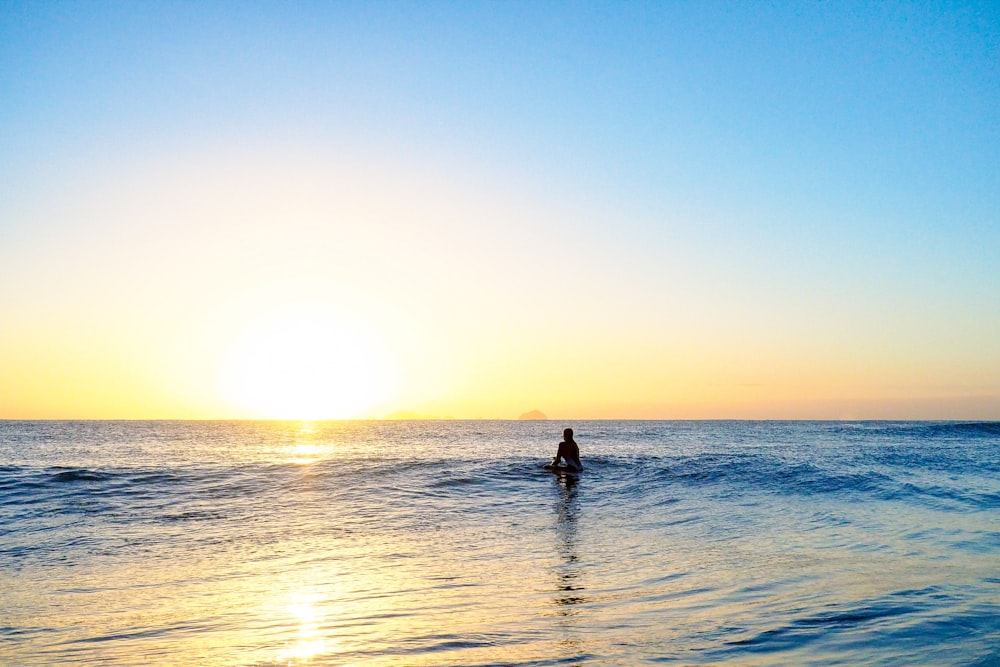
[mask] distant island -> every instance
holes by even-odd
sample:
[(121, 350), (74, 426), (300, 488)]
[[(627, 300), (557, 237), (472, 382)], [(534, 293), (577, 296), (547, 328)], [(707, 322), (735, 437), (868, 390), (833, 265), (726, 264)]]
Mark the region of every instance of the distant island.
[(548, 418), (545, 414), (538, 410), (533, 410), (526, 413), (521, 414), (519, 418), (521, 420), (547, 420)]

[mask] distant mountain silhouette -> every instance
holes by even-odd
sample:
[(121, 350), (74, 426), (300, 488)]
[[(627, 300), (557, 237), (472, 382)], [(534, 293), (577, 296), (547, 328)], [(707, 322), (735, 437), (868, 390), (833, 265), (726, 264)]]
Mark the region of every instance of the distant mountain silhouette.
[(546, 420), (548, 419), (546, 415), (540, 411), (536, 410), (531, 411), (520, 415), (519, 420)]

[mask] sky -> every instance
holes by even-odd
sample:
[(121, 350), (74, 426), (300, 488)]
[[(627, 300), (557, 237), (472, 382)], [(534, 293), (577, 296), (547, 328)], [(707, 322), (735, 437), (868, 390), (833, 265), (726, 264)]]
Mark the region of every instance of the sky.
[(325, 419), (412, 416), (507, 419), (537, 409), (554, 419), (1000, 419), (1000, 5), (988, 2), (299, 2), (0, 2), (0, 419), (272, 418)]

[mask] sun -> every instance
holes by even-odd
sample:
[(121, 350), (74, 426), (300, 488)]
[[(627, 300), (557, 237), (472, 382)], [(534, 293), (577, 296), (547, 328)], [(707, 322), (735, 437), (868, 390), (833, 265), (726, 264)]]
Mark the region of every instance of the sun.
[(218, 372), (219, 387), (223, 398), (241, 410), (259, 418), (320, 420), (362, 417), (362, 412), (389, 398), (394, 388), (394, 375), (389, 354), (377, 343), (377, 337), (349, 319), (313, 308), (298, 307), (270, 312), (249, 323), (234, 339), (224, 354)]

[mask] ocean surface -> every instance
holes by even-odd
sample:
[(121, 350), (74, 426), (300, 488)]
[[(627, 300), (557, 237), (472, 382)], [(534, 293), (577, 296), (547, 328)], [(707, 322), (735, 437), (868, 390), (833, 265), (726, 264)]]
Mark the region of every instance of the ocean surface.
[[(197, 665), (202, 666), (357, 665), (1000, 665), (1000, 424), (935, 422), (487, 422), (6, 422), (0, 422), (0, 665)], [(540, 467), (552, 457), (564, 426), (574, 427), (586, 469), (577, 477), (559, 476)]]

